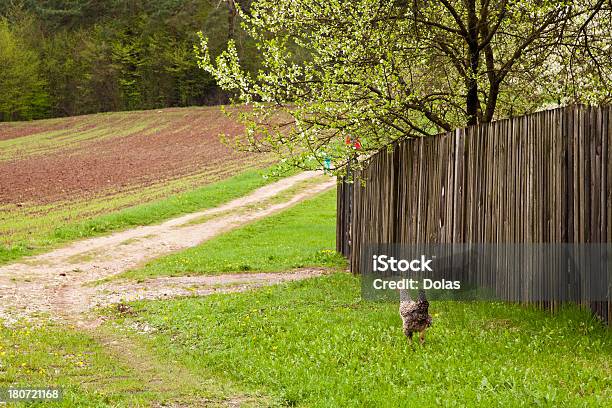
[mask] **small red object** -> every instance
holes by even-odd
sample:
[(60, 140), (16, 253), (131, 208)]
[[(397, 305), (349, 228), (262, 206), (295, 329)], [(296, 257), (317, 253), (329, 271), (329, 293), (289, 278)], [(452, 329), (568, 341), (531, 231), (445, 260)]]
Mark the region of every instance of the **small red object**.
[(352, 136), (346, 136), (345, 141), (346, 146), (350, 145), (357, 150), (360, 150), (362, 146), (359, 140), (357, 139), (354, 140), (350, 137)]

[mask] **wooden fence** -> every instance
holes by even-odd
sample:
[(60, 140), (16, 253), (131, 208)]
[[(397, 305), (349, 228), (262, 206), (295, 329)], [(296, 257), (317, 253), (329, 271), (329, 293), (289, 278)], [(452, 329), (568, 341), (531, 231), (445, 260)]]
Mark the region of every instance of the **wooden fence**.
[[(359, 273), (359, 258), (366, 245), (373, 243), (612, 243), (612, 108), (573, 106), (456, 130), (431, 137), (410, 139), (397, 142), (392, 149), (379, 152), (367, 160), (363, 170), (354, 172), (354, 184), (340, 183), (338, 189), (337, 249), (349, 258), (352, 272)], [(592, 302), (589, 306), (608, 322), (612, 309), (609, 297), (607, 302)], [(555, 307), (555, 301), (545, 306)], [(554, 279), (547, 284), (555, 285)]]

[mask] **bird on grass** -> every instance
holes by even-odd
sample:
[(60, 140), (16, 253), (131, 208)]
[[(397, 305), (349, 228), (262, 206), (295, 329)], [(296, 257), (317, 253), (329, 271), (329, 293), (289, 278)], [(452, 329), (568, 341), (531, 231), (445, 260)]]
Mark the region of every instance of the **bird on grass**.
[(428, 313), (429, 303), (426, 298), (425, 291), (420, 288), (418, 298), (415, 302), (411, 299), (410, 292), (402, 289), (400, 292), (400, 298), (399, 313), (402, 319), (403, 325), (403, 331), (412, 345), (412, 337), (415, 332), (419, 332), (419, 339), (421, 344), (424, 344), (425, 334), (425, 330), (432, 325), (432, 318)]

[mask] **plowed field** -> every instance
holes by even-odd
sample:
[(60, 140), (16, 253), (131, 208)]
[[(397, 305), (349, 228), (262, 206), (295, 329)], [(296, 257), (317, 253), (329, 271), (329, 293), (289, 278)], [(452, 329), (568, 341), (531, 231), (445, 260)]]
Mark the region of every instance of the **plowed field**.
[(189, 176), (198, 178), (203, 182), (217, 180), (262, 161), (261, 157), (236, 153), (220, 142), (219, 134), (236, 134), (242, 131), (241, 126), (227, 117), (217, 108), (191, 108), (92, 115), (70, 118), (12, 124), (0, 124), (0, 204), (33, 203), (39, 204), (77, 198), (85, 198), (118, 193), (140, 187), (167, 182)]

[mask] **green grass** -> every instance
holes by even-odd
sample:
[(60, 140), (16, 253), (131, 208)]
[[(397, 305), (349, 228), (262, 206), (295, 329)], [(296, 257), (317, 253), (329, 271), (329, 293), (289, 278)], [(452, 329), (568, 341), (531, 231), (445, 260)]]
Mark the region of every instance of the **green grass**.
[(217, 237), (196, 247), (163, 257), (146, 264), (143, 268), (126, 272), (118, 277), (138, 279), (157, 276), (171, 276), (227, 273), (231, 272), (260, 271), (280, 271), (309, 266), (342, 267), (345, 263), (344, 259), (335, 253), (335, 210), (336, 200), (335, 191), (328, 191), (282, 212), (253, 223)]
[(0, 387), (60, 387), (64, 390), (63, 402), (48, 405), (68, 407), (79, 406), (88, 407), (116, 405), (122, 401), (135, 405), (151, 400), (154, 396), (145, 392), (133, 393), (128, 391), (143, 388), (127, 368), (113, 361), (96, 342), (87, 336), (62, 327), (49, 324), (36, 327), (21, 325), (9, 329), (0, 326)]
[[(230, 383), (193, 376), (180, 364), (164, 359), (165, 355), (153, 356), (147, 347), (139, 343), (138, 338), (115, 337), (111, 330), (100, 329), (94, 334), (79, 332), (75, 329), (50, 323), (34, 325), (22, 322), (10, 328), (0, 327), (0, 388), (17, 387), (57, 387), (63, 389), (63, 399), (59, 402), (46, 402), (44, 406), (71, 407), (131, 407), (170, 406), (191, 406), (203, 400), (217, 403), (220, 407), (226, 401), (236, 397), (245, 398), (245, 394), (237, 393)], [(247, 400), (261, 400), (246, 395)]]
[[(0, 230), (4, 242), (0, 242), (0, 264), (9, 262), (24, 256), (34, 254), (72, 240), (94, 236), (135, 226), (151, 224), (182, 214), (214, 207), (231, 200), (243, 196), (260, 187), (277, 179), (273, 177), (263, 177), (269, 174), (269, 170), (248, 170), (233, 177), (183, 192), (173, 194), (155, 201), (125, 208), (121, 207), (131, 204), (129, 200), (139, 200), (143, 192), (138, 192), (119, 197), (105, 198), (91, 202), (76, 203), (65, 208), (41, 208), (40, 213), (24, 216), (14, 214), (3, 221)], [(102, 215), (87, 216), (89, 212), (104, 211)]]
[(155, 350), (181, 362), (196, 374), (214, 375), (221, 381), (231, 381), (249, 390), (255, 389), (270, 394), (279, 404), (303, 406), (366, 406), (370, 407), (491, 406), (599, 407), (610, 406), (612, 395), (612, 335), (585, 312), (569, 307), (555, 316), (540, 310), (499, 303), (432, 302), (430, 310), (435, 315), (433, 328), (429, 329), (426, 346), (410, 348), (402, 332), (396, 304), (361, 301), (359, 279), (347, 274), (337, 274), (244, 293), (135, 304), (137, 316), (128, 318), (149, 324), (156, 329), (148, 340)]

